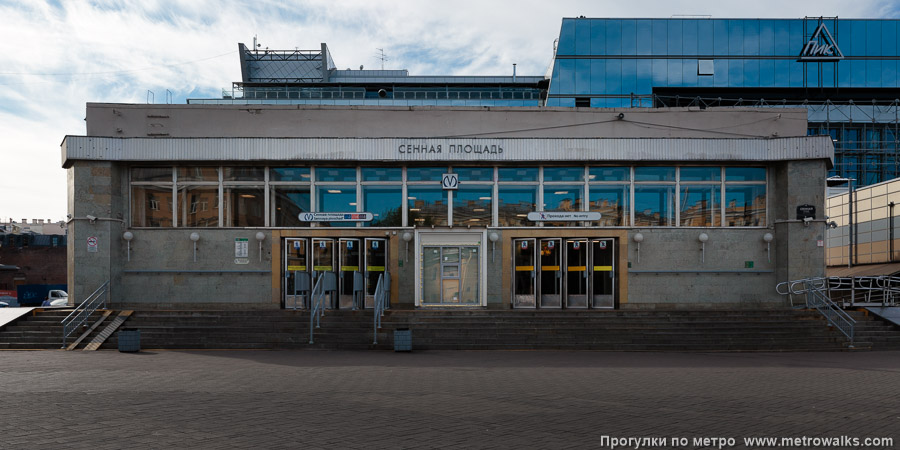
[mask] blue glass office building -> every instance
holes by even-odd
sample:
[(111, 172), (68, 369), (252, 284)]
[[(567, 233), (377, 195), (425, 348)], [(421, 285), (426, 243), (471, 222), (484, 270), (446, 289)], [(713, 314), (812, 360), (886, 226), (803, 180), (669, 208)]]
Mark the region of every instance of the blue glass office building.
[(545, 106), (571, 107), (752, 106), (807, 106), (810, 135), (832, 135), (836, 148), (835, 165), (830, 174), (855, 178), (860, 186), (900, 177), (900, 159), (898, 155), (898, 108), (900, 20), (817, 18), (787, 19), (594, 19), (581, 17), (563, 19)]

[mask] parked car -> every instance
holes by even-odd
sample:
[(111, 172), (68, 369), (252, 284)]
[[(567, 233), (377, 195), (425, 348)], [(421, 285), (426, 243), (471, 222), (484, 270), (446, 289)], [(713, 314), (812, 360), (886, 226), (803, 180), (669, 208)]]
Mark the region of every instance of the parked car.
[(15, 297), (4, 295), (5, 296), (0, 296), (0, 307), (3, 307), (18, 306), (17, 300)]
[(60, 290), (50, 290), (47, 297), (42, 304), (42, 306), (68, 306), (68, 295), (66, 291)]

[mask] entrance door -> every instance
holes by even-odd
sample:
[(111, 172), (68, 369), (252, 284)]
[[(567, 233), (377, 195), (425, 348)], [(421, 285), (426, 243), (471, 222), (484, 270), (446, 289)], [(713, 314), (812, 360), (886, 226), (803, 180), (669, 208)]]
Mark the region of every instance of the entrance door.
[(344, 309), (356, 309), (359, 305), (355, 304), (354, 294), (355, 278), (358, 272), (362, 276), (360, 270), (362, 252), (359, 239), (351, 238), (341, 238), (338, 242), (339, 247), (338, 258), (339, 273), (338, 288), (339, 308)]
[(587, 269), (588, 261), (588, 245), (589, 241), (586, 239), (566, 239), (566, 287), (565, 292), (566, 300), (565, 304), (567, 308), (588, 308), (588, 273)]
[[(313, 266), (313, 287), (323, 273), (329, 272), (336, 273), (335, 264), (336, 260), (334, 248), (334, 240), (329, 238), (312, 238), (312, 244)], [(326, 295), (325, 307), (331, 309), (336, 307), (336, 298), (334, 298), (335, 292), (331, 292)]]
[(536, 304), (535, 247), (535, 239), (515, 239), (513, 242), (514, 267), (513, 308), (535, 308)]
[(540, 308), (561, 308), (562, 304), (562, 276), (561, 265), (562, 243), (561, 239), (541, 239), (540, 244), (541, 245), (539, 263), (539, 276)]
[[(387, 240), (379, 238), (365, 238), (365, 255), (364, 259), (365, 263), (364, 274), (366, 282), (365, 303), (365, 308), (374, 308), (374, 300), (378, 279), (386, 274), (387, 260)], [(385, 307), (388, 306), (386, 301)]]
[(282, 307), (295, 309), (308, 307), (308, 297), (312, 288), (308, 260), (308, 240), (304, 238), (285, 238), (284, 244), (283, 291)]
[(462, 306), (474, 306), (480, 304), (479, 267), (478, 246), (423, 246), (422, 265), (422, 305)]
[(591, 241), (591, 263), (589, 266), (591, 272), (592, 308), (614, 308), (614, 282), (615, 278), (614, 247), (614, 239), (598, 239)]

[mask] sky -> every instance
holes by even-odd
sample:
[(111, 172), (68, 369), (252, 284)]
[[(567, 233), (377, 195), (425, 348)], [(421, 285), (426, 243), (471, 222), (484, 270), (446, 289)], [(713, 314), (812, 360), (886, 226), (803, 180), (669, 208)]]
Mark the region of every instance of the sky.
[(85, 135), (85, 106), (87, 102), (184, 104), (187, 98), (218, 98), (241, 78), (237, 49), (239, 41), (251, 47), (254, 35), (263, 49), (317, 49), (327, 42), (337, 68), (381, 68), (378, 48), (386, 54), (385, 69), (408, 69), (411, 75), (509, 75), (515, 62), (518, 75), (545, 75), (563, 17), (671, 17), (675, 15), (708, 15), (716, 18), (834, 16), (845, 18), (900, 18), (900, 1), (781, 1), (680, 1), (490, 0), (471, 1), (389, 0), (228, 1), (222, 0), (103, 0), (86, 1), (0, 0), (0, 156), (0, 222), (40, 219), (62, 221), (67, 213), (67, 175), (61, 164), (60, 144), (66, 135)]

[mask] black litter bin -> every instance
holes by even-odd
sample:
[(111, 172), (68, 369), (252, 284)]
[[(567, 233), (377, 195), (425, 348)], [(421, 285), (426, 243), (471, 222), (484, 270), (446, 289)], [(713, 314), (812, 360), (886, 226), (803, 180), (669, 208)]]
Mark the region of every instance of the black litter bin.
[(118, 332), (118, 350), (121, 352), (140, 352), (140, 329), (123, 329)]

